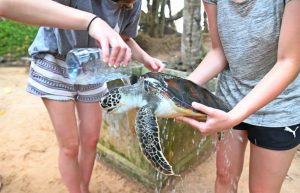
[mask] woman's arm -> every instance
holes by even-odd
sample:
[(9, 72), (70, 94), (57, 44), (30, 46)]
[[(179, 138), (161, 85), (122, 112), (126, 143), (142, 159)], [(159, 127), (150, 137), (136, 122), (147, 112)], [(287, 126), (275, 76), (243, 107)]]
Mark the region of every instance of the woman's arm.
[(209, 115), (206, 122), (199, 122), (195, 120), (184, 117), (177, 118), (188, 123), (202, 132), (207, 134), (231, 128), (241, 122), (255, 112), (273, 100), (299, 75), (300, 69), (300, 27), (299, 23), (300, 19), (300, 0), (293, 0), (287, 4), (284, 12), (279, 40), (277, 61), (275, 65), (255, 87), (251, 92), (247, 95), (228, 113), (202, 105), (198, 103), (193, 103), (193, 107)]
[[(0, 15), (7, 18), (32, 25), (36, 25), (54, 27), (65, 29), (82, 30), (88, 30), (90, 36), (94, 38), (103, 51), (103, 61), (115, 66), (117, 57), (122, 61), (124, 65), (127, 65), (131, 59), (131, 51), (119, 34), (114, 31), (106, 22), (98, 17), (92, 21), (95, 16), (94, 14), (69, 7), (51, 0), (0, 0)], [(89, 30), (87, 28), (90, 23)], [(109, 51), (111, 46), (111, 54)]]
[(91, 13), (78, 10), (61, 4), (51, 0), (0, 0), (0, 16), (11, 19), (17, 21), (32, 25), (45, 26), (56, 27), (66, 29), (82, 30), (86, 30), (88, 25), (90, 21), (95, 15)]
[(209, 27), (209, 31), (211, 39), (211, 48), (197, 68), (186, 78), (194, 82), (199, 85), (203, 85), (208, 81), (214, 77), (219, 73), (226, 67), (227, 63), (227, 62), (220, 40), (217, 27), (217, 9), (216, 5), (208, 3), (203, 2), (208, 18)]

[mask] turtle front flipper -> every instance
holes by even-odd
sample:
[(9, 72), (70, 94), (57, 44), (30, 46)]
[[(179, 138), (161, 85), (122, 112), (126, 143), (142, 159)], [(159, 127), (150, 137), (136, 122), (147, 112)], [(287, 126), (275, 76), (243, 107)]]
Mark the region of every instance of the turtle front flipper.
[(160, 172), (166, 175), (174, 175), (174, 173), (172, 169), (172, 167), (168, 162), (162, 152), (159, 137), (159, 130), (158, 126), (157, 119), (154, 114), (154, 110), (152, 109), (150, 105), (145, 105), (138, 111), (136, 119), (136, 127), (135, 125), (137, 135), (140, 143), (140, 146), (143, 152), (146, 157), (155, 168), (156, 169)]

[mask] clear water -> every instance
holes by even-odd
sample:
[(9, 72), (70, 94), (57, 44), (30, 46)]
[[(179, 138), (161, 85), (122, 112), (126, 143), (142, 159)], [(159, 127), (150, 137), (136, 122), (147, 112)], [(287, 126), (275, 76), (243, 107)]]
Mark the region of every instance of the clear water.
[(70, 51), (67, 55), (66, 59), (68, 76), (76, 84), (93, 84), (102, 83), (113, 80), (118, 79), (124, 79), (128, 78), (131, 74), (130, 68), (118, 67), (120, 68), (109, 67), (108, 64), (103, 62), (102, 57), (102, 50), (99, 48), (77, 48)]

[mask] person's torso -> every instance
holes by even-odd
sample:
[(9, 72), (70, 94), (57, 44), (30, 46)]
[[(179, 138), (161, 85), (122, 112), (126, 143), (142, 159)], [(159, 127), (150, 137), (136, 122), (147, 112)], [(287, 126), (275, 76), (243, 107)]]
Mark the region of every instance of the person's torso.
[[(278, 43), (283, 13), (285, 5), (288, 2), (284, 0), (246, 0), (241, 3), (237, 3), (231, 0), (217, 0), (217, 14), (218, 30), (220, 38), (228, 63), (228, 67), (219, 77), (217, 93), (229, 106), (233, 107), (246, 95), (253, 89), (256, 85), (271, 69), (275, 64), (277, 60)], [(245, 121), (251, 124), (266, 126), (278, 126), (296, 124), (300, 122), (300, 76), (292, 83), (273, 101), (255, 113)], [(274, 81), (274, 86), (277, 84)]]
[(242, 3), (236, 3), (231, 0), (219, 0), (217, 4), (218, 31), (226, 57), (228, 61), (229, 67), (233, 77), (245, 81), (249, 84), (253, 81), (254, 83), (265, 75), (274, 65), (276, 63), (277, 55), (278, 42), (284, 6), (284, 0), (273, 0), (271, 4), (269, 0), (246, 0)]

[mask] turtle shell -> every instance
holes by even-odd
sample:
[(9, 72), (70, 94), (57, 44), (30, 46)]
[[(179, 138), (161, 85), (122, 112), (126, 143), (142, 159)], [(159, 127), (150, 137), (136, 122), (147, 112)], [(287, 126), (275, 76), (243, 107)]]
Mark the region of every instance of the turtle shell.
[[(156, 72), (150, 72), (143, 75), (144, 81), (145, 90), (149, 92), (159, 92), (165, 96), (169, 98), (179, 107), (194, 110), (192, 111), (198, 112), (191, 106), (192, 102), (197, 102), (207, 106), (222, 110), (227, 112), (229, 110), (221, 100), (212, 93), (206, 89), (200, 86), (189, 80), (168, 74)], [(156, 80), (158, 81), (153, 81), (153, 79)]]

